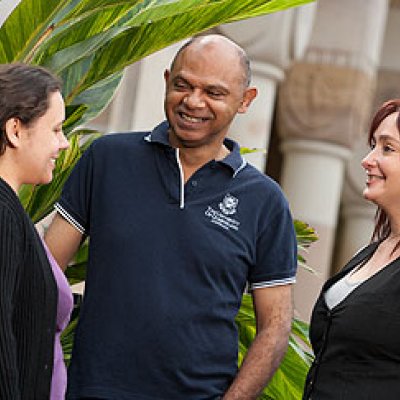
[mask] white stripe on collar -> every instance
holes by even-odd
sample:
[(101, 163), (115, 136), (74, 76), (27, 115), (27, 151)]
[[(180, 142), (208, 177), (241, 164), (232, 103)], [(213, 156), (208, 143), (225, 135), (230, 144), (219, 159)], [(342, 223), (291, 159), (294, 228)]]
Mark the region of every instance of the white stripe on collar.
[(242, 160), (242, 164), (238, 167), (240, 168), (237, 168), (233, 175), (233, 178), (235, 178), (240, 171), (244, 169), (247, 164), (247, 161), (243, 159)]

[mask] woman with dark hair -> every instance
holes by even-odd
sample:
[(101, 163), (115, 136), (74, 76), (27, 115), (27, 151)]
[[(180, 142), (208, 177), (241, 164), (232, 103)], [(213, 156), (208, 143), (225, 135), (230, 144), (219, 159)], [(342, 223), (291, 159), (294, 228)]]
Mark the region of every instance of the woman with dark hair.
[(72, 306), (72, 297), (64, 276), (47, 251), (33, 224), (24, 210), (17, 196), (21, 184), (45, 184), (51, 181), (55, 162), (61, 150), (69, 146), (62, 130), (62, 123), (66, 116), (60, 81), (45, 69), (22, 64), (0, 64), (0, 399), (9, 400), (63, 400), (66, 381), (61, 349), (57, 335), (68, 317)]
[(307, 377), (303, 399), (324, 400), (373, 400), (381, 398), (387, 400), (400, 400), (400, 219), (400, 99), (394, 99), (383, 104), (373, 118), (368, 139), (371, 150), (361, 163), (366, 172), (366, 187), (363, 193), (364, 197), (377, 205), (376, 224), (370, 244), (355, 255), (345, 267), (335, 276), (326, 282), (313, 310), (310, 329), (310, 337), (314, 352), (315, 358)]

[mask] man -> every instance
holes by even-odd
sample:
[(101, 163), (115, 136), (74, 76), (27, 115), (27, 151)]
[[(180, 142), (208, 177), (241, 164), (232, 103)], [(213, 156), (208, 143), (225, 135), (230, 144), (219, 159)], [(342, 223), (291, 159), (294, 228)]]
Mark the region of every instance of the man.
[[(286, 349), (292, 314), (291, 285), (294, 281), (296, 265), (296, 242), (288, 206), (278, 186), (242, 159), (237, 144), (225, 138), (230, 124), (237, 113), (245, 113), (256, 94), (256, 89), (249, 86), (250, 74), (247, 57), (242, 49), (226, 38), (215, 34), (196, 38), (184, 45), (165, 74), (166, 89), (165, 110), (168, 122), (162, 123), (151, 132), (111, 135), (97, 140), (83, 156), (71, 176), (56, 207), (58, 213), (46, 235), (47, 242), (61, 266), (66, 266), (84, 236), (90, 235), (90, 250), (85, 296), (75, 342), (69, 377), (69, 398), (198, 400), (203, 399), (255, 399), (274, 373)], [(234, 320), (247, 281), (250, 285), (257, 317), (257, 335), (241, 368), (237, 371), (237, 330)]]

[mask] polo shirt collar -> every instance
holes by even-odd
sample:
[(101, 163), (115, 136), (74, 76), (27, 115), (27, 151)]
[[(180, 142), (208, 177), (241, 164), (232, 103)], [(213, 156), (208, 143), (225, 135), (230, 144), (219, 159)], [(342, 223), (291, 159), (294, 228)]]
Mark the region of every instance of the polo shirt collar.
[[(225, 138), (224, 141), (225, 146), (231, 151), (223, 160), (218, 161), (218, 162), (227, 166), (231, 169), (234, 177), (246, 166), (247, 162), (243, 158), (240, 153), (240, 147), (236, 142), (231, 139)], [(169, 125), (167, 121), (164, 121), (154, 128), (152, 132), (145, 136), (145, 140), (151, 143), (158, 143), (170, 147), (168, 133)]]
[(153, 131), (146, 135), (144, 139), (148, 142), (153, 143), (157, 143), (165, 145), (171, 147), (169, 143), (168, 133), (169, 125), (167, 121), (163, 121), (163, 122), (156, 126), (153, 130)]

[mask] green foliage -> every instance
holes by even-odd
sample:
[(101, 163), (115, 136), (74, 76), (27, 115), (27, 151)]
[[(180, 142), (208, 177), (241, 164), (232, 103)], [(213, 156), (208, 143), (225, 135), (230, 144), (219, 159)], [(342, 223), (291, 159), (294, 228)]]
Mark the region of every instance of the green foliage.
[(218, 25), (281, 10), (313, 1), (308, 0), (119, 0), (22, 0), (0, 29), (0, 63), (19, 61), (43, 65), (49, 68), (62, 77), (65, 83), (64, 94), (67, 105), (85, 105), (85, 109), (81, 116), (81, 124), (98, 114), (109, 102), (120, 80), (123, 68), (144, 57), (173, 43)]
[(73, 261), (68, 267), (66, 271), (66, 275), (69, 282), (72, 285), (79, 283), (84, 281), (86, 277), (86, 268), (88, 257), (88, 239), (82, 245), (75, 256)]
[[(311, 364), (312, 358), (308, 336), (308, 325), (297, 319), (293, 319), (291, 337), (290, 335), (288, 349), (284, 358), (279, 368), (259, 399), (288, 400), (296, 400), (301, 399), (306, 375)], [(256, 323), (253, 306), (252, 299), (249, 294), (244, 294), (241, 306), (236, 319), (239, 332), (239, 355), (238, 359), (240, 365), (256, 334)], [(301, 221), (295, 220), (294, 223), (299, 251), (303, 251), (313, 242), (317, 240), (315, 232), (310, 226)], [(305, 266), (303, 257), (298, 256), (299, 264)]]
[[(306, 326), (302, 326), (300, 337), (298, 327), (302, 322), (295, 319), (293, 321), (292, 331), (287, 352), (279, 368), (259, 399), (293, 400), (301, 398), (305, 379), (311, 360), (310, 354), (303, 349), (305, 342), (299, 343), (299, 339), (305, 339), (306, 346), (308, 345), (307, 332)], [(253, 310), (252, 299), (248, 293), (243, 296), (242, 304), (236, 319), (239, 330), (239, 365), (243, 359), (256, 334), (256, 323)]]
[(259, 152), (266, 153), (266, 149), (262, 148), (253, 148), (241, 147), (240, 150), (240, 154), (243, 155)]
[(61, 338), (61, 343), (63, 350), (64, 356), (64, 360), (67, 366), (69, 365), (71, 357), (74, 337), (76, 326), (78, 321), (78, 317), (76, 314), (76, 316), (72, 318), (70, 322), (66, 328), (62, 333)]
[[(110, 101), (120, 81), (124, 67), (170, 44), (220, 24), (273, 12), (313, 1), (309, 0), (145, 0), (141, 1), (125, 0), (22, 0), (0, 28), (0, 63), (19, 61), (43, 65), (60, 75), (64, 82), (63, 94), (67, 104), (67, 113), (64, 130), (70, 139), (71, 148), (58, 159), (52, 183), (45, 187), (26, 186), (21, 189), (20, 198), (33, 220), (37, 222), (51, 211), (54, 201), (59, 197), (63, 184), (82, 152), (79, 136), (87, 132), (73, 130), (98, 115)], [(92, 134), (85, 146), (95, 138), (97, 134)]]
[[(26, 186), (21, 188), (20, 199), (34, 222), (39, 221), (50, 212), (70, 172), (84, 150), (100, 133), (77, 128), (96, 116), (108, 105), (121, 79), (123, 68), (144, 57), (173, 43), (218, 25), (278, 11), (310, 2), (315, 0), (91, 0), (22, 0), (0, 28), (0, 64), (19, 61), (45, 66), (57, 73), (64, 81), (63, 93), (67, 108), (64, 130), (70, 140), (70, 148), (58, 158), (52, 184), (40, 187)], [(285, 393), (285, 400), (299, 398), (300, 388), (310, 357), (298, 344), (296, 337), (307, 343), (307, 327), (299, 321), (293, 321), (293, 333), (288, 352), (281, 367), (263, 395), (265, 399), (282, 399), (280, 394)], [(240, 337), (240, 361), (255, 334), (255, 321), (250, 299), (245, 294), (238, 318)], [(84, 279), (87, 255), (87, 243), (80, 251), (73, 266), (68, 269), (69, 281), (75, 283)], [(67, 364), (70, 357), (77, 318), (74, 318), (62, 335), (62, 343)], [(295, 224), (301, 249), (307, 247), (315, 238), (313, 231), (297, 220)], [(258, 150), (244, 149), (244, 153)], [(304, 259), (300, 256), (299, 262), (304, 264)]]
[(298, 262), (300, 266), (304, 268), (313, 273), (315, 273), (314, 269), (307, 265), (303, 254), (307, 253), (307, 249), (309, 245), (318, 239), (318, 238), (314, 230), (309, 225), (304, 222), (295, 219), (294, 224), (296, 232), (298, 245)]

